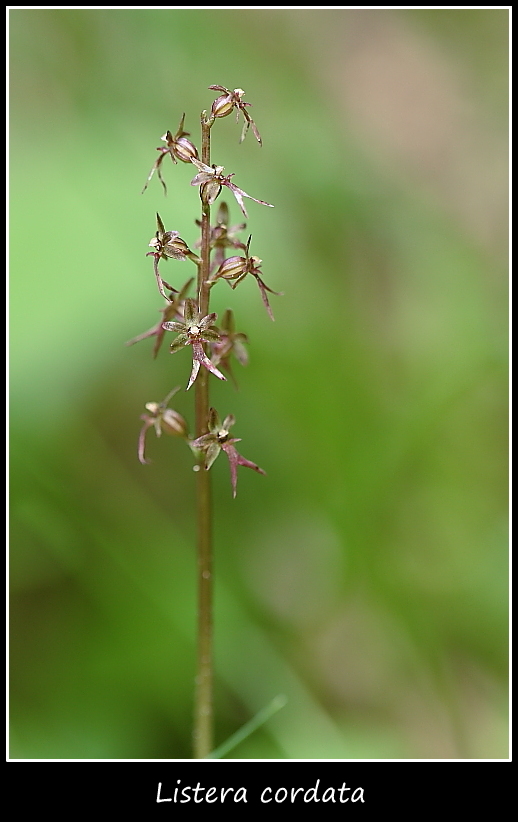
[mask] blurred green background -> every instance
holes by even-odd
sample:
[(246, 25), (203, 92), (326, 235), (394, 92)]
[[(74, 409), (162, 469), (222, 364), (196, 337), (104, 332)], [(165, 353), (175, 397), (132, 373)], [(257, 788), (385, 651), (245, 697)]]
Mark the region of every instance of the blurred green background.
[[(235, 309), (238, 328), (250, 336), (248, 369), (235, 365), (240, 391), (211, 378), (212, 401), (223, 415), (234, 412), (243, 455), (265, 467), (267, 478), (242, 469), (234, 502), (224, 455), (214, 464), (216, 569), (216, 744), (220, 743), (278, 694), (287, 694), (288, 705), (228, 756), (238, 759), (507, 758), (507, 258), (508, 12), (504, 10), (143, 10), (10, 10), (10, 390), (11, 540), (10, 688), (11, 758), (173, 759), (190, 758), (195, 636), (194, 478), (189, 450), (176, 439), (148, 437), (149, 466), (140, 466), (135, 449), (145, 402), (160, 401), (175, 384), (187, 384), (190, 357), (163, 351), (154, 362), (149, 339), (129, 348), (124, 342), (156, 323), (161, 304), (147, 251), (158, 209), (168, 227), (194, 245), (200, 201), (188, 166), (164, 162), (167, 199), (156, 177), (140, 196), (163, 132), (176, 129), (183, 111), (194, 142), (199, 144), (199, 113), (215, 99), (210, 84), (244, 88), (265, 145), (259, 148), (251, 133), (241, 146), (233, 116), (215, 123), (212, 158), (247, 192), (276, 205), (270, 210), (247, 200), (253, 253), (262, 258), (265, 282), (285, 296), (270, 298), (277, 322), (270, 322), (252, 277), (232, 293), (223, 282), (213, 289), (212, 310)], [(192, 273), (192, 264), (168, 261), (163, 276), (179, 285)], [(171, 404), (192, 421), (193, 392), (181, 391)], [(232, 198), (228, 198), (233, 224), (242, 218)]]

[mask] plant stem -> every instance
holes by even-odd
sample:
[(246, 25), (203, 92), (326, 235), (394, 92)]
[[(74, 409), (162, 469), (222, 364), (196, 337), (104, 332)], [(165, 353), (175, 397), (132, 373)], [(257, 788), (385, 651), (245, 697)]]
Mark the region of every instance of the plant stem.
[[(197, 670), (194, 715), (194, 757), (198, 759), (208, 758), (213, 748), (213, 679), (212, 642), (213, 628), (212, 605), (213, 592), (212, 573), (212, 509), (210, 472), (204, 470), (202, 459), (198, 466), (196, 487), (197, 501), (198, 610), (198, 621)], [(210, 287), (207, 283), (210, 269), (210, 206), (202, 202), (201, 249), (201, 261), (198, 267), (198, 308), (203, 317), (209, 313), (209, 297)], [(209, 398), (208, 379), (210, 373), (202, 367), (195, 383), (196, 438), (208, 432)], [(205, 112), (201, 115), (202, 138), (202, 162), (210, 166), (210, 126), (206, 123)]]

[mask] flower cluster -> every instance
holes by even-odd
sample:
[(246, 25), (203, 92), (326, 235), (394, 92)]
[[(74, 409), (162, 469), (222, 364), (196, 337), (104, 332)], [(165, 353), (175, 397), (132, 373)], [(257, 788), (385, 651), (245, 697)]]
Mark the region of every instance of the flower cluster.
[[(261, 136), (248, 110), (251, 104), (244, 101), (244, 91), (214, 84), (210, 89), (219, 93), (208, 112), (202, 112), (202, 159), (184, 127), (185, 113), (174, 136), (169, 130), (162, 137), (166, 145), (157, 148), (159, 155), (147, 178), (144, 192), (156, 171), (166, 194), (167, 189), (161, 173), (163, 160), (169, 155), (173, 163), (193, 164), (197, 171), (190, 185), (198, 188), (202, 205), (202, 219), (195, 221), (202, 231), (202, 237), (194, 245), (200, 256), (193, 252), (177, 230), (166, 230), (160, 214), (156, 214), (157, 230), (148, 245), (158, 290), (166, 302), (160, 310), (160, 319), (146, 331), (128, 341), (127, 346), (148, 338), (154, 338), (153, 357), (157, 356), (167, 331), (177, 334), (170, 346), (171, 354), (189, 347), (192, 359), (191, 371), (186, 390), (190, 389), (197, 379), (202, 366), (221, 381), (226, 381), (225, 371), (237, 388), (232, 368), (233, 356), (243, 366), (248, 364), (247, 335), (237, 330), (233, 310), (224, 310), (219, 326), (217, 314), (209, 310), (209, 299), (212, 289), (219, 280), (225, 280), (233, 290), (248, 274), (255, 278), (268, 314), (274, 320), (267, 293), (280, 294), (267, 286), (262, 277), (260, 258), (250, 254), (251, 234), (246, 244), (238, 235), (247, 228), (245, 223), (230, 225), (229, 207), (224, 201), (219, 204), (214, 223), (210, 225), (210, 207), (219, 197), (224, 187), (232, 193), (244, 217), (249, 218), (243, 200), (248, 199), (271, 208), (271, 203), (251, 196), (233, 182), (234, 173), (226, 174), (223, 165), (210, 164), (210, 130), (217, 121), (235, 112), (237, 123), (241, 115), (244, 120), (240, 143), (251, 129), (258, 143), (262, 146)], [(166, 404), (179, 388), (173, 389), (163, 401), (147, 403), (138, 442), (138, 456), (141, 463), (145, 464), (145, 441), (148, 430), (153, 427), (158, 438), (163, 433), (183, 438), (191, 448), (197, 460), (195, 468), (209, 470), (220, 452), (224, 451), (229, 461), (233, 496), (236, 496), (238, 466), (245, 466), (261, 474), (265, 473), (260, 467), (240, 455), (235, 446), (241, 440), (230, 436), (229, 430), (235, 421), (231, 413), (222, 421), (213, 407), (207, 419), (202, 419), (208, 406), (208, 381), (198, 382), (196, 438), (189, 438), (185, 418)], [(194, 281), (194, 276), (180, 286), (172, 285), (162, 277), (163, 261), (172, 260), (180, 262), (188, 259), (197, 266), (197, 298), (187, 296)]]

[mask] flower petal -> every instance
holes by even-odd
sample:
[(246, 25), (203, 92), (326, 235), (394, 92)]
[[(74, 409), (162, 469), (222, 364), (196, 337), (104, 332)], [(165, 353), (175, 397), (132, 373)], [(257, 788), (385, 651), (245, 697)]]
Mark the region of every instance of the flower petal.
[(184, 318), (186, 326), (192, 325), (198, 318), (198, 314), (196, 302), (193, 298), (186, 298), (184, 306)]
[(188, 344), (190, 341), (187, 334), (180, 334), (170, 345), (170, 353), (175, 353)]
[(257, 465), (238, 454), (238, 465), (251, 468), (253, 470), (263, 475), (267, 475), (265, 471)]
[(228, 188), (230, 188), (235, 197), (235, 198), (243, 213), (246, 218), (248, 218), (248, 214), (244, 205), (242, 193), (237, 187), (232, 184), (227, 182), (226, 184)]
[(160, 166), (168, 151), (164, 146), (158, 149), (161, 153), (159, 157), (153, 166), (148, 176), (144, 187), (141, 193), (143, 194), (147, 188), (152, 177), (156, 170), (160, 180), (164, 188), (164, 193), (167, 194), (167, 189), (166, 185), (161, 176), (160, 170)]
[(161, 324), (157, 324), (157, 325), (126, 342), (126, 345), (132, 345), (139, 341), (149, 337), (154, 336), (158, 334), (161, 326)]
[(214, 172), (210, 173), (206, 172), (201, 172), (195, 176), (191, 182), (191, 186), (197, 186), (207, 182), (214, 179)]
[(220, 342), (220, 336), (218, 332), (213, 328), (206, 328), (208, 329), (202, 330), (201, 335), (204, 340), (212, 342)]
[(215, 171), (212, 167), (207, 165), (196, 158), (193, 157), (190, 162), (197, 167), (200, 172), (205, 172), (210, 176), (214, 176)]
[(199, 320), (198, 325), (202, 330), (208, 329), (209, 327), (213, 325), (217, 318), (217, 313), (211, 313)]
[(276, 292), (269, 288), (260, 277), (256, 274), (254, 274), (261, 292), (263, 302), (270, 317), (273, 322), (274, 318), (268, 299), (266, 291), (282, 297), (282, 292)]
[(228, 431), (228, 429), (234, 425), (236, 420), (234, 415), (231, 414), (226, 416), (223, 422), (223, 428)]
[(210, 431), (215, 435), (221, 428), (221, 421), (218, 413), (216, 409), (211, 406), (209, 413), (208, 426)]
[[(198, 341), (194, 341), (192, 344), (193, 352), (193, 360), (204, 366), (208, 370), (220, 379), (226, 382), (226, 377), (214, 366), (203, 350), (202, 343)], [(188, 388), (193, 383), (191, 382)]]
[(230, 470), (231, 476), (231, 481), (233, 494), (233, 498), (235, 498), (237, 494), (237, 475), (238, 457), (238, 453), (236, 449), (231, 445), (227, 443), (223, 449), (225, 452), (229, 461)]
[(172, 331), (178, 333), (185, 333), (185, 324), (180, 322), (173, 321), (169, 321), (162, 323), (163, 330)]
[(237, 194), (238, 192), (241, 197), (246, 197), (253, 200), (258, 203), (270, 207), (274, 207), (273, 204), (268, 203), (259, 199), (255, 198), (248, 194), (244, 191), (231, 182), (227, 182), (223, 183), (232, 190), (236, 199), (238, 199)]
[(165, 231), (165, 228), (160, 216), (157, 211), (156, 215), (158, 230), (161, 235), (163, 235)]
[(248, 352), (244, 346), (242, 341), (237, 337), (240, 335), (236, 335), (233, 342), (233, 352), (235, 356), (239, 363), (243, 366), (247, 366), (249, 361), (249, 356)]
[(154, 424), (154, 420), (144, 415), (141, 417), (144, 421), (144, 425), (141, 429), (139, 436), (138, 443), (138, 457), (141, 464), (148, 464), (149, 462), (145, 457), (145, 439), (147, 431)]
[(190, 441), (190, 445), (198, 449), (207, 449), (211, 443), (215, 442), (215, 436), (211, 433), (206, 433), (195, 439)]
[(208, 447), (206, 451), (205, 458), (205, 469), (209, 470), (222, 449), (219, 444), (213, 441)]
[(198, 374), (200, 367), (200, 362), (193, 357), (192, 369), (189, 381), (186, 390), (190, 388), (194, 382)]
[(237, 491), (237, 469), (238, 465), (251, 468), (257, 472), (265, 475), (265, 471), (254, 463), (241, 456), (237, 451), (233, 444), (240, 440), (233, 439), (221, 445), (222, 450), (224, 450), (229, 460), (231, 476), (231, 480), (233, 491), (233, 497), (235, 498)]
[(162, 279), (159, 272), (158, 266), (159, 254), (154, 253), (153, 256), (154, 271), (156, 278), (159, 291), (162, 296), (167, 300), (169, 300), (165, 292)]

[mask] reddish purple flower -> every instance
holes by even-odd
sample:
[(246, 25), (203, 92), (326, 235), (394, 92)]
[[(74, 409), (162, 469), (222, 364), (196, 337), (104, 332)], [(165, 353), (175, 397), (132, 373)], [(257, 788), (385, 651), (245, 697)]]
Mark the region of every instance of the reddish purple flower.
[(246, 257), (232, 256), (226, 259), (220, 266), (218, 270), (209, 281), (213, 282), (220, 278), (227, 280), (234, 290), (240, 282), (249, 274), (255, 277), (261, 292), (263, 302), (271, 319), (275, 320), (267, 296), (266, 291), (282, 297), (282, 292), (276, 292), (267, 286), (260, 276), (261, 272), (260, 267), (262, 261), (259, 257), (249, 255), (249, 250), (251, 239), (250, 234), (246, 246), (244, 246)]
[(154, 271), (159, 291), (166, 300), (170, 299), (165, 293), (164, 286), (176, 293), (178, 291), (168, 284), (160, 275), (158, 264), (161, 259), (166, 260), (170, 258), (177, 260), (183, 261), (188, 258), (197, 264), (200, 262), (199, 258), (191, 251), (184, 240), (179, 236), (179, 232), (175, 231), (165, 231), (164, 225), (158, 213), (156, 213), (158, 230), (155, 235), (151, 240), (148, 245), (155, 250), (147, 253), (146, 256), (153, 256), (153, 261)]
[(180, 388), (176, 386), (161, 403), (151, 402), (146, 404), (146, 408), (149, 413), (141, 415), (144, 425), (140, 432), (138, 444), (138, 453), (139, 461), (143, 464), (149, 463), (145, 456), (145, 439), (147, 431), (151, 427), (155, 428), (156, 436), (159, 437), (164, 433), (174, 436), (179, 436), (186, 439), (188, 434), (186, 421), (178, 412), (167, 407), (167, 403), (171, 398)]
[(211, 85), (209, 89), (219, 91), (223, 93), (212, 103), (211, 112), (212, 117), (219, 118), (227, 116), (235, 109), (236, 111), (236, 122), (239, 122), (239, 115), (241, 112), (245, 121), (239, 143), (243, 141), (250, 126), (259, 144), (262, 145), (262, 141), (256, 125), (246, 110), (251, 104), (241, 100), (245, 93), (243, 89), (238, 89), (230, 90), (225, 87), (218, 85)]
[(215, 201), (221, 192), (222, 186), (226, 186), (232, 192), (242, 211), (245, 217), (248, 217), (243, 201), (243, 197), (251, 199), (259, 203), (269, 207), (274, 207), (273, 205), (253, 197), (245, 192), (230, 181), (234, 174), (227, 175), (223, 175), (224, 167), (215, 165), (209, 166), (194, 158), (190, 161), (198, 168), (199, 172), (190, 183), (194, 186), (200, 186), (200, 196), (203, 202), (210, 205)]
[(166, 156), (170, 155), (173, 162), (176, 164), (178, 160), (185, 163), (191, 162), (192, 158), (198, 158), (198, 151), (192, 142), (187, 139), (189, 133), (183, 130), (185, 116), (185, 112), (181, 119), (179, 127), (174, 137), (169, 130), (160, 138), (166, 142), (166, 146), (156, 147), (161, 154), (153, 166), (148, 177), (145, 185), (141, 193), (144, 193), (155, 171), (156, 171), (164, 189), (164, 193), (167, 194), (167, 187), (161, 175), (161, 171), (160, 166)]
[(197, 376), (201, 365), (220, 379), (226, 381), (226, 377), (215, 367), (205, 353), (203, 347), (203, 341), (212, 343), (220, 341), (220, 335), (214, 324), (218, 314), (212, 313), (203, 318), (197, 309), (196, 300), (188, 298), (185, 302), (184, 309), (184, 322), (163, 322), (163, 329), (178, 332), (178, 336), (170, 346), (171, 353), (175, 353), (186, 345), (191, 345), (193, 361), (191, 375), (186, 390), (190, 388)]
[(235, 443), (239, 442), (241, 438), (230, 438), (229, 429), (235, 422), (234, 415), (228, 415), (222, 422), (216, 410), (211, 407), (208, 421), (209, 433), (205, 434), (190, 442), (191, 447), (199, 449), (204, 452), (204, 464), (205, 470), (209, 470), (222, 449), (225, 452), (229, 461), (233, 494), (235, 499), (237, 491), (237, 469), (239, 465), (250, 468), (264, 476), (266, 472), (254, 463), (241, 456), (234, 447)]

